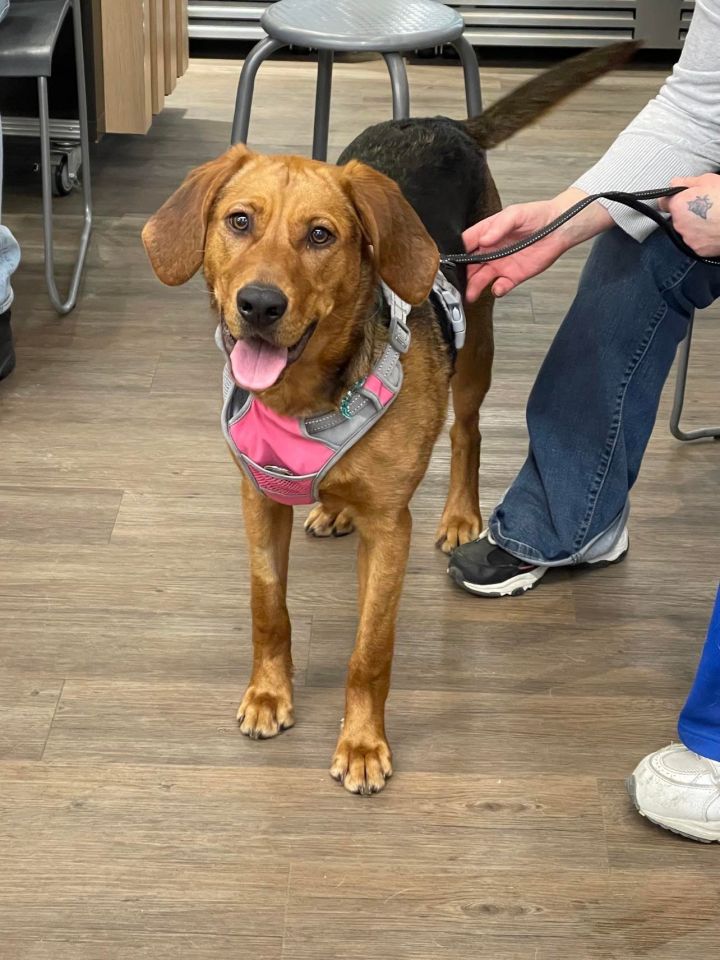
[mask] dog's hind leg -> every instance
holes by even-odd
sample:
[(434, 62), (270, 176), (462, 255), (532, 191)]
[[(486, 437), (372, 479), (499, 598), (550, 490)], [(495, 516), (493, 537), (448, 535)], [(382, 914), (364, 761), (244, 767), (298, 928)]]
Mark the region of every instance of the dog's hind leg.
[(249, 546), (251, 573), (251, 596), (253, 651), (253, 667), (250, 681), (238, 711), (241, 732), (254, 739), (268, 739), (294, 724), (292, 690), (291, 627), (286, 601), (289, 549), (293, 517), (292, 507), (276, 503), (261, 494), (243, 477), (243, 500), (245, 525)]
[(493, 298), (487, 290), (477, 302), (466, 306), (467, 327), (465, 344), (458, 354), (455, 372), (451, 380), (452, 400), (455, 418), (451, 431), (451, 465), (449, 490), (444, 510), (436, 533), (436, 543), (446, 553), (478, 536), (482, 526), (479, 502), (479, 466), (481, 437), (479, 427), (479, 411), (484, 398), (490, 386), (494, 347), (492, 322)]

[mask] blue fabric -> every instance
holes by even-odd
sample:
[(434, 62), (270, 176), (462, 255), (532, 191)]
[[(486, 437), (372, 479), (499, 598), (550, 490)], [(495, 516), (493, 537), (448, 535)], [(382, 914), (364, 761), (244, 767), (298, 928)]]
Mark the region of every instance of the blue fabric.
[(679, 718), (678, 730), (681, 741), (690, 749), (699, 754), (716, 761), (720, 761), (720, 588), (719, 588), (702, 655), (691, 691)]
[(542, 366), (528, 401), (527, 416), (530, 444), (527, 461), (489, 520), (494, 541), (516, 556), (533, 563), (561, 566), (583, 562), (611, 549), (622, 533), (629, 507), (629, 492), (634, 484), (656, 417), (661, 391), (695, 308), (704, 308), (720, 296), (720, 268), (698, 263), (682, 254), (659, 231), (640, 244), (617, 227), (597, 238), (582, 274), (576, 297), (558, 332)]
[(2, 129), (0, 123), (0, 313), (4, 312), (11, 306), (13, 294), (10, 284), (10, 278), (19, 264), (20, 258), (20, 249), (15, 239), (9, 230), (1, 224), (3, 158), (2, 153)]

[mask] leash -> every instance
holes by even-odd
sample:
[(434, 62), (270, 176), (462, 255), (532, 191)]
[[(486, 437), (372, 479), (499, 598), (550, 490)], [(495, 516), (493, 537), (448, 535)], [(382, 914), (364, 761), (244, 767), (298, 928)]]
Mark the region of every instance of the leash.
[(669, 218), (666, 218), (659, 212), (642, 201), (673, 196), (687, 189), (685, 186), (668, 188), (642, 191), (635, 193), (609, 191), (588, 196), (579, 201), (542, 229), (511, 245), (486, 253), (473, 253), (441, 254), (440, 264), (474, 264), (494, 261), (517, 253), (540, 241), (563, 225), (592, 203), (600, 199), (618, 202), (646, 216), (655, 222), (677, 248), (686, 255), (699, 262), (720, 267), (720, 259), (702, 257), (686, 244), (681, 236), (674, 228)]

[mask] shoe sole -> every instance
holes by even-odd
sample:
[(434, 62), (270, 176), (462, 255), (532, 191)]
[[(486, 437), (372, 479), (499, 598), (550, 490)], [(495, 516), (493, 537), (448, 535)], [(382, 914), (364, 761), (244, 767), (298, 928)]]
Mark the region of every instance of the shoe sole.
[(488, 598), (512, 597), (521, 595), (533, 587), (542, 577), (544, 573), (539, 576), (530, 573), (518, 575), (498, 585), (488, 586), (475, 584), (464, 579), (461, 571), (455, 567), (449, 567), (447, 573), (456, 584), (471, 594)]
[(637, 798), (637, 788), (635, 777), (631, 775), (626, 781), (626, 787), (629, 795), (638, 813), (653, 824), (665, 830), (694, 841), (708, 844), (720, 842), (720, 827), (717, 835), (704, 835), (693, 831), (697, 829), (692, 821), (688, 821), (671, 818), (660, 820), (643, 810)]
[[(462, 573), (458, 568), (449, 566), (447, 572), (451, 579), (464, 590), (474, 595), (489, 598), (513, 597), (521, 595), (535, 586), (551, 568), (545, 568), (539, 576), (532, 572), (522, 574), (496, 585), (489, 585), (475, 584), (464, 579)], [(597, 570), (612, 566), (623, 561), (630, 550), (627, 546), (616, 558), (580, 564), (570, 568), (566, 567), (556, 569)]]

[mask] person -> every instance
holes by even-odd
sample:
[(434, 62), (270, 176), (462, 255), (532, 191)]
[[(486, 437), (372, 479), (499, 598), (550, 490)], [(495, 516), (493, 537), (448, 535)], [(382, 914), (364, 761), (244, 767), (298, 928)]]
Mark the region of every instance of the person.
[[(529, 452), (523, 467), (491, 515), (488, 528), (477, 540), (458, 547), (450, 557), (448, 572), (461, 587), (481, 597), (513, 595), (534, 587), (552, 566), (598, 567), (621, 561), (628, 551), (629, 492), (635, 482), (656, 417), (662, 388), (694, 312), (720, 298), (720, 267), (704, 264), (682, 253), (651, 220), (621, 205), (599, 200), (544, 239), (509, 257), (469, 267), (467, 297), (473, 301), (488, 286), (498, 298), (547, 268), (572, 246), (597, 236), (579, 281), (578, 291), (540, 369), (528, 401)], [(509, 245), (544, 227), (581, 197), (609, 190), (635, 191), (671, 185), (686, 185), (687, 190), (659, 203), (687, 244), (703, 257), (720, 257), (720, 19), (720, 0), (698, 0), (681, 57), (659, 93), (637, 116), (591, 169), (554, 199), (511, 206), (466, 230), (466, 249), (481, 252)], [(639, 810), (659, 824), (699, 839), (720, 840), (720, 612), (716, 604), (697, 676), (679, 724), (681, 743), (650, 755), (640, 763), (628, 784)]]
[(8, 376), (15, 367), (15, 354), (11, 326), (11, 306), (13, 299), (13, 292), (10, 283), (10, 279), (18, 265), (20, 258), (20, 250), (17, 242), (8, 228), (2, 225), (2, 176), (3, 166), (2, 143), (2, 126), (0, 117), (0, 381)]

